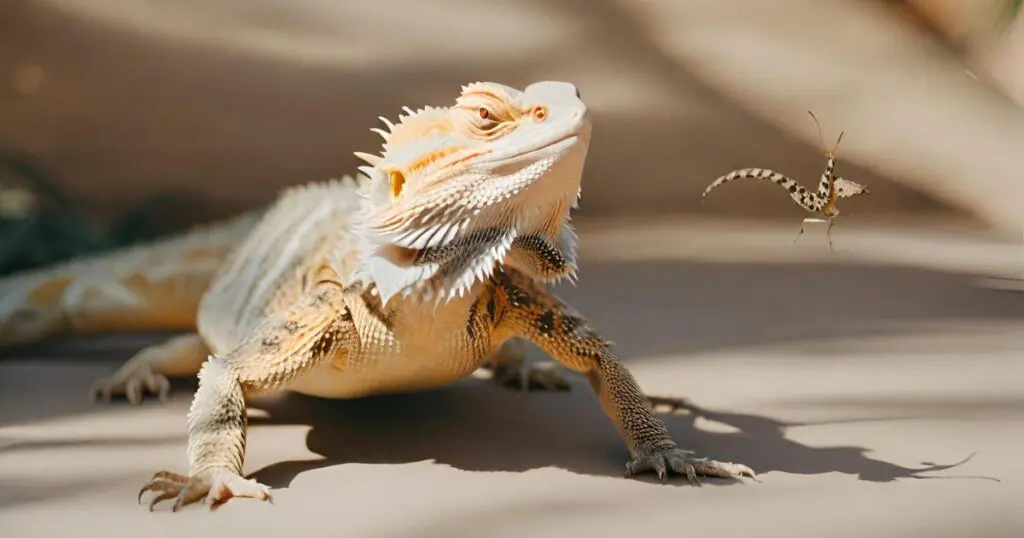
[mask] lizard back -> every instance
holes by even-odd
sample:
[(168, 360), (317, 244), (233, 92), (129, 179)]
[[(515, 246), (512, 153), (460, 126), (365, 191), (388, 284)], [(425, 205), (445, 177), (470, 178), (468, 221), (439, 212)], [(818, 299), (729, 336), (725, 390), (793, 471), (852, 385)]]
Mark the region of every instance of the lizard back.
[[(307, 288), (327, 255), (343, 256), (355, 250), (345, 242), (349, 241), (348, 221), (358, 207), (358, 185), (354, 179), (346, 177), (342, 179), (293, 187), (283, 192), (252, 231), (232, 253), (219, 270), (200, 304), (197, 319), (198, 330), (214, 354), (223, 354), (235, 347), (264, 319), (293, 304)], [(340, 266), (335, 259), (333, 266)]]

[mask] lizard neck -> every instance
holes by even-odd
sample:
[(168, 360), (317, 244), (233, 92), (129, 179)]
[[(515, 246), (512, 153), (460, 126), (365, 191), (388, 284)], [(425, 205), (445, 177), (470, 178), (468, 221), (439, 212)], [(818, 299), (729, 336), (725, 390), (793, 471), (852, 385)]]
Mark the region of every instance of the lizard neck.
[[(454, 209), (455, 218), (442, 218), (423, 226), (411, 226), (396, 233), (379, 234), (372, 225), (381, 213), (391, 209), (387, 180), (378, 169), (363, 169), (370, 179), (361, 186), (361, 209), (353, 218), (352, 230), (357, 244), (357, 260), (356, 280), (376, 289), (385, 305), (394, 297), (425, 303), (445, 302), (477, 293), (480, 284), (486, 281), (502, 266), (509, 266), (540, 282), (553, 282), (576, 275), (577, 237), (570, 223), (570, 213), (579, 195), (579, 182), (571, 183), (571, 195), (546, 192), (544, 188), (524, 189), (496, 205), (461, 215)], [(537, 165), (547, 173), (559, 163), (541, 163)], [(449, 216), (444, 207), (438, 207), (434, 212)], [(490, 180), (496, 182), (507, 178), (497, 176)]]

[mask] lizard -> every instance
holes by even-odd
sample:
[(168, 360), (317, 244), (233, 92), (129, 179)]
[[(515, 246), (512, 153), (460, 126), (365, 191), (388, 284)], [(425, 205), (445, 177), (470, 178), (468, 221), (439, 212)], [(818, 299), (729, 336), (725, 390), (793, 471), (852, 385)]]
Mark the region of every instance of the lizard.
[(582, 315), (548, 289), (555, 283), (577, 277), (577, 239), (570, 216), (579, 203), (582, 176), (592, 133), (592, 118), (575, 84), (542, 80), (520, 90), (494, 81), (464, 85), (453, 105), (404, 110), (395, 123), (381, 117), (387, 129), (373, 129), (385, 139), (379, 154), (355, 153), (364, 162), (359, 176), (293, 187), (283, 192), (268, 210), (221, 227), (223, 236), (244, 235), (212, 276), (197, 305), (196, 329), (130, 360), (128, 377), (152, 392), (158, 382), (147, 376), (175, 371), (195, 372), (199, 381), (187, 417), (188, 473), (160, 470), (140, 488), (139, 499), (153, 491), (149, 507), (173, 498), (172, 512), (199, 501), (213, 509), (233, 498), (271, 499), (270, 488), (242, 475), (247, 433), (246, 402), (254, 396), (285, 390), (322, 398), (353, 398), (434, 388), (462, 379), (482, 366), (496, 371), (519, 358), (515, 344), (529, 340), (557, 362), (585, 377), (629, 450), (626, 478), (653, 471), (663, 484), (672, 472), (699, 486), (698, 476), (756, 477), (747, 465), (696, 457), (675, 442), (636, 380), (613, 352), (613, 343), (603, 338)]
[[(706, 187), (702, 194), (702, 201), (713, 190), (726, 183), (739, 179), (761, 179), (778, 185), (787, 191), (794, 202), (805, 211), (824, 217), (827, 223), (826, 233), (829, 243), (830, 250), (834, 251), (831, 234), (834, 219), (841, 214), (836, 204), (839, 199), (871, 194), (868, 187), (835, 174), (838, 146), (845, 132), (841, 133), (831, 148), (827, 147), (818, 121), (812, 111), (807, 112), (814, 119), (820, 141), (827, 157), (825, 168), (821, 175), (816, 193), (812, 191), (795, 180), (774, 170), (762, 168), (746, 168), (734, 170), (718, 178)], [(803, 222), (794, 242), (805, 232)]]

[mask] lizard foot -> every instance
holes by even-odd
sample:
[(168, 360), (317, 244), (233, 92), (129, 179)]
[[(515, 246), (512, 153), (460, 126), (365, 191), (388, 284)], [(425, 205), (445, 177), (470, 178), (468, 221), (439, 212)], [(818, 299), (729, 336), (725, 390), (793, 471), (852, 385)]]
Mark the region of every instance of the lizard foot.
[(209, 504), (212, 511), (233, 497), (248, 498), (271, 501), (268, 487), (253, 480), (249, 480), (229, 471), (219, 471), (194, 477), (187, 476), (167, 471), (159, 471), (141, 489), (138, 496), (140, 505), (145, 492), (151, 491), (159, 493), (149, 503), (149, 511), (162, 501), (174, 498), (175, 501), (171, 511), (177, 511), (183, 507), (201, 500)]
[(532, 390), (567, 391), (571, 388), (564, 374), (555, 363), (536, 363), (529, 365), (520, 365), (516, 367), (499, 367), (494, 369), (494, 381), (503, 387), (515, 389), (525, 392)]
[(177, 375), (195, 375), (208, 355), (208, 348), (199, 334), (190, 333), (177, 336), (163, 343), (147, 347), (138, 352), (110, 377), (97, 381), (90, 390), (90, 396), (93, 401), (99, 398), (109, 402), (113, 395), (124, 395), (132, 405), (140, 405), (145, 391), (156, 395), (160, 401), (167, 401), (170, 390), (170, 383), (164, 374)]
[(681, 449), (675, 446), (666, 446), (642, 451), (631, 461), (627, 463), (625, 476), (629, 478), (646, 471), (654, 471), (662, 483), (666, 483), (669, 470), (686, 476), (689, 483), (700, 486), (697, 476), (704, 476), (726, 478), (745, 476), (756, 478), (754, 471), (745, 465), (731, 462), (721, 462), (700, 458), (691, 458), (693, 452)]
[(90, 390), (90, 399), (95, 402), (98, 398), (108, 403), (114, 395), (124, 395), (133, 406), (141, 404), (144, 389), (149, 393), (157, 396), (160, 401), (167, 401), (170, 389), (170, 383), (166, 377), (156, 373), (145, 363), (128, 363), (113, 375), (96, 382)]
[(526, 349), (521, 339), (513, 338), (503, 343), (490, 359), (485, 367), (492, 373), (493, 381), (503, 387), (525, 392), (531, 390), (569, 391), (570, 386), (562, 368), (552, 363), (542, 363), (526, 364)]

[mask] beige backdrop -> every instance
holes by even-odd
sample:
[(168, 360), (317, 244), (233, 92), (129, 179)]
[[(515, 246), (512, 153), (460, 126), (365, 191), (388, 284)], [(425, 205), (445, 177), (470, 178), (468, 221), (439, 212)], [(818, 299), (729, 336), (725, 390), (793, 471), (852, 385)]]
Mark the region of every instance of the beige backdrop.
[(168, 212), (177, 222), (205, 219), (267, 202), (280, 187), (350, 173), (356, 164), (352, 150), (374, 150), (380, 142), (370, 131), (379, 115), (394, 117), (402, 105), (449, 104), (462, 83), (486, 78), (519, 86), (544, 77), (575, 81), (594, 110), (596, 131), (585, 179), (583, 212), (590, 215), (704, 212), (713, 215), (794, 217), (800, 214), (781, 191), (753, 185), (730, 186), (702, 208), (697, 200), (704, 184), (735, 167), (771, 167), (813, 182), (824, 162), (807, 109), (814, 108), (830, 140), (844, 130), (840, 172), (871, 186), (875, 196), (846, 203), (847, 210), (863, 215), (911, 217), (950, 213), (945, 204), (985, 212), (994, 224), (1019, 225), (1021, 187), (1015, 171), (1024, 163), (1024, 123), (1019, 108), (973, 79), (926, 38), (910, 31), (878, 6), (856, 1), (778, 0), (703, 0), (630, 2), (609, 0), (373, 1), (218, 2), (7, 0), (0, 12), (0, 104), (0, 144), (31, 152), (99, 216), (122, 210), (152, 195), (174, 191), (189, 200)]

